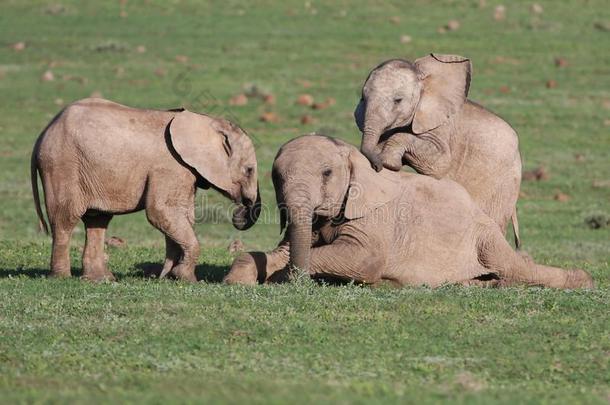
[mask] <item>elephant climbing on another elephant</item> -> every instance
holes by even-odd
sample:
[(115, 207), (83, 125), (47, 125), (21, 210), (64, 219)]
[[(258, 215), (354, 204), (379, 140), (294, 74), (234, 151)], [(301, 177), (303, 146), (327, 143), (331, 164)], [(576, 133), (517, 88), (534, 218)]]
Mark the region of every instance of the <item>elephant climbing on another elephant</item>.
[(252, 142), (243, 130), (229, 121), (180, 109), (167, 111), (136, 109), (105, 100), (92, 98), (78, 101), (68, 106), (54, 118), (38, 138), (32, 154), (31, 165), (32, 190), (41, 227), (48, 232), (40, 204), (37, 178), (40, 173), (45, 196), (45, 204), (53, 239), (51, 261), (51, 276), (70, 277), (69, 243), (73, 229), (80, 219), (86, 227), (86, 242), (83, 254), (83, 278), (96, 281), (115, 279), (104, 261), (104, 237), (106, 229), (113, 215), (129, 213), (145, 209), (148, 221), (166, 236), (166, 257), (161, 277), (169, 273), (181, 280), (196, 281), (194, 269), (200, 250), (194, 230), (194, 200), (197, 187), (216, 189), (238, 205), (233, 214), (233, 225), (239, 229), (248, 229), (257, 221), (261, 204), (257, 181), (257, 162)]
[[(356, 122), (362, 134), (361, 150), (378, 172), (382, 167), (399, 171), (404, 163), (421, 174), (454, 180), (465, 188), (482, 210), (496, 222), (504, 233), (509, 221), (512, 220), (516, 247), (521, 247), (516, 210), (520, 186), (522, 165), (518, 145), (518, 135), (508, 123), (483, 107), (467, 99), (471, 76), (471, 61), (461, 56), (432, 54), (411, 62), (396, 59), (384, 62), (371, 71), (363, 86), (361, 99), (354, 113)], [(378, 145), (381, 137), (384, 141)]]
[(281, 214), (281, 227), (288, 226), (287, 233), (276, 249), (268, 253), (256, 252), (244, 253), (237, 257), (225, 279), (227, 283), (251, 284), (277, 278), (284, 278), (295, 267), (314, 277), (334, 278), (372, 284), (387, 280), (402, 285), (426, 285), (434, 287), (447, 283), (482, 283), (538, 285), (559, 288), (593, 287), (593, 282), (589, 274), (581, 269), (565, 270), (526, 261), (510, 247), (496, 223), (484, 213), (465, 189), (454, 181), (411, 173), (383, 170), (379, 173), (372, 169), (369, 160), (354, 147), (342, 141), (324, 136), (308, 135), (289, 141), (280, 149), (273, 164), (272, 177)]

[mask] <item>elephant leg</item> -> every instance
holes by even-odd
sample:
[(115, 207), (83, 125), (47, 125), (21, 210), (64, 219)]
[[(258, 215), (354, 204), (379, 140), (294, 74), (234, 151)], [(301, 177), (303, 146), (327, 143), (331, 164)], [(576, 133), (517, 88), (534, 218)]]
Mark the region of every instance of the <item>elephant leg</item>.
[(55, 218), (51, 220), (52, 242), (51, 267), (51, 276), (60, 278), (65, 277), (70, 277), (71, 275), (69, 248), (70, 241), (72, 232), (78, 221), (78, 218), (68, 217), (69, 218), (65, 218), (59, 219)]
[(556, 288), (593, 288), (594, 284), (590, 275), (585, 271), (578, 269), (565, 270), (554, 267), (541, 265), (525, 260), (511, 248), (497, 227), (490, 227), (483, 232), (478, 241), (478, 250), (479, 262), (510, 284), (518, 284), (535, 285)]
[(309, 274), (313, 277), (329, 277), (369, 284), (374, 284), (379, 282), (382, 278), (385, 264), (385, 260), (373, 249), (363, 248), (361, 244), (353, 243), (349, 240), (342, 240), (340, 237), (330, 244), (314, 248), (311, 251)]
[(86, 240), (82, 258), (83, 264), (83, 274), (82, 278), (91, 281), (114, 281), (115, 279), (111, 272), (107, 268), (104, 255), (105, 233), (112, 216), (107, 214), (101, 214), (99, 215), (85, 215), (82, 219), (85, 225), (86, 231)]
[(176, 242), (166, 235), (165, 237), (166, 245), (166, 253), (164, 265), (162, 270), (160, 274), (166, 274), (172, 270), (175, 265), (179, 262), (181, 257), (182, 251), (180, 247)]
[(160, 205), (151, 205), (146, 208), (147, 217), (150, 223), (164, 234), (168, 238), (175, 243), (182, 252), (181, 257), (176, 264), (172, 263), (174, 267), (165, 266), (160, 276), (162, 278), (169, 272), (178, 279), (192, 282), (196, 282), (195, 268), (200, 252), (199, 243), (193, 229), (192, 212), (184, 216), (184, 211), (176, 207)]
[(240, 254), (234, 261), (228, 274), (224, 277), (223, 282), (229, 284), (238, 284), (253, 285), (257, 283), (263, 283), (279, 273), (281, 270), (286, 269), (289, 262), (289, 243), (285, 238), (273, 251), (265, 253), (263, 252), (249, 252)]

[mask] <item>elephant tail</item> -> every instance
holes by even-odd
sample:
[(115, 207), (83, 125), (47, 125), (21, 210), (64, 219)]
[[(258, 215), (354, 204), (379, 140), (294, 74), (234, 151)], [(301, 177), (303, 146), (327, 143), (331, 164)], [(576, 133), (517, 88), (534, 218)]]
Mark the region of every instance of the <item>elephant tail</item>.
[(36, 211), (39, 221), (39, 231), (44, 231), (48, 236), (49, 232), (48, 226), (44, 218), (40, 203), (40, 199), (38, 187), (38, 173), (39, 171), (37, 159), (37, 152), (38, 148), (35, 147), (31, 157), (31, 180), (32, 190)]
[(517, 250), (520, 250), (521, 246), (521, 241), (519, 231), (519, 225), (518, 221), (517, 214), (516, 206), (515, 206), (511, 215), (511, 219), (514, 237), (515, 246)]

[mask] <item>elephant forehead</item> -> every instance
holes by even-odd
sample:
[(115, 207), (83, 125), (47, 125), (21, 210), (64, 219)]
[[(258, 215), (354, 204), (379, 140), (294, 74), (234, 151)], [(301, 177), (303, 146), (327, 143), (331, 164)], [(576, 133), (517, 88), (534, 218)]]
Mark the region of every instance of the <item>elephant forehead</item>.
[(373, 72), (365, 85), (365, 92), (384, 91), (394, 89), (403, 86), (411, 86), (417, 79), (415, 72), (409, 68), (400, 68), (390, 65), (386, 65)]

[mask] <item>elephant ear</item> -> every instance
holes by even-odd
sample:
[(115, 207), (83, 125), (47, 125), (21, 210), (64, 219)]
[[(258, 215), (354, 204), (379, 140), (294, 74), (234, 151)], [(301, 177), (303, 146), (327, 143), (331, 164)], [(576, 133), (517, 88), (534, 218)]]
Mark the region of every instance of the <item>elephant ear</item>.
[(354, 149), (349, 153), (350, 171), (350, 181), (345, 206), (344, 215), (346, 219), (355, 219), (363, 217), (374, 210), (379, 208), (385, 205), (399, 196), (401, 192), (400, 182), (400, 174), (384, 169), (378, 173), (371, 166), (367, 158), (361, 153)]
[(450, 55), (430, 54), (430, 55), (416, 60), (414, 63), (418, 72), (423, 86), (420, 100), (413, 119), (412, 129), (415, 134), (420, 134), (436, 128), (447, 122), (449, 118), (459, 110), (467, 99), (471, 77), (471, 63), (469, 59), (456, 55)]
[(185, 110), (175, 115), (169, 126), (169, 132), (172, 146), (183, 162), (194, 169), (199, 175), (219, 189), (226, 191), (232, 189), (232, 182), (230, 176), (230, 170), (229, 157), (231, 153), (231, 147), (227, 136), (218, 131), (214, 127), (215, 120), (210, 117)]

